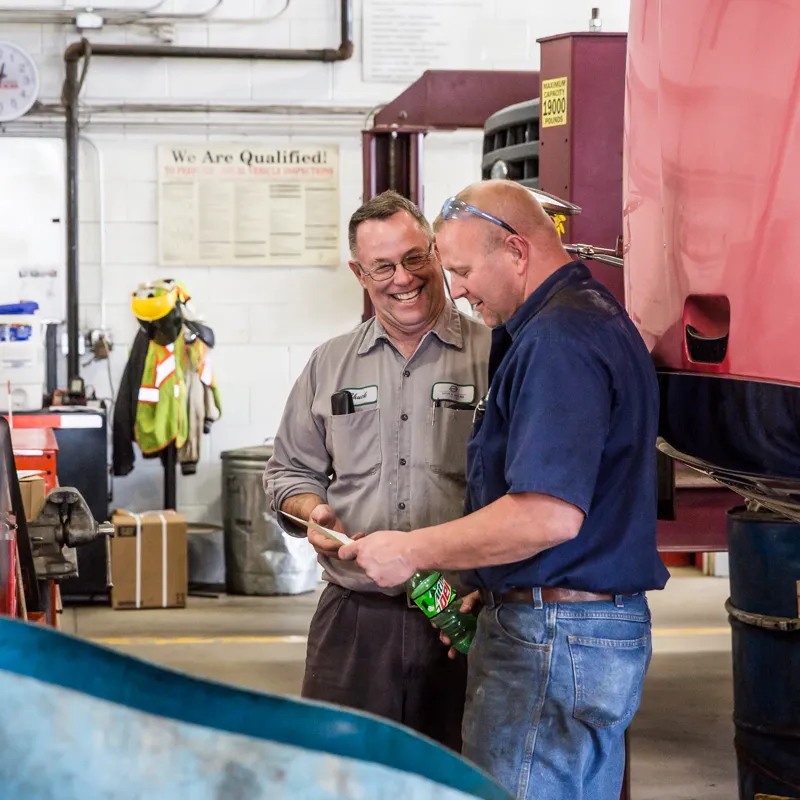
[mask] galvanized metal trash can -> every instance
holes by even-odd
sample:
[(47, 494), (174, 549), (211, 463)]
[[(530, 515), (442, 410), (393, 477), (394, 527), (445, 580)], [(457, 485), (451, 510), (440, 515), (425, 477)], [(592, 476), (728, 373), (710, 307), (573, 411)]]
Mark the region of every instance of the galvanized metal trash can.
[(283, 532), (274, 516), (269, 510), (261, 476), (273, 451), (272, 445), (260, 445), (222, 452), (222, 508), (225, 548), (227, 592), (234, 594), (257, 595), (297, 594), (316, 590), (320, 576), (316, 554), (305, 538), (292, 537)]
[(800, 798), (800, 611), (798, 607), (800, 592), (800, 526), (770, 513), (754, 513), (739, 508), (728, 511), (727, 524), (730, 561), (731, 597), (727, 604), (732, 632), (735, 740), (738, 767), (740, 800), (753, 800), (761, 797)]

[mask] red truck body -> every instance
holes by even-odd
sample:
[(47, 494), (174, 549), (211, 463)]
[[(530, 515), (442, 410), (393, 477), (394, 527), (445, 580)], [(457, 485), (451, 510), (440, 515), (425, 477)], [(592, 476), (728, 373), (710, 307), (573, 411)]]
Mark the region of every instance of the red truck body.
[(800, 63), (800, 3), (742, 0), (732, 4), (715, 0), (632, 0), (629, 26), (624, 151), (624, 222), (626, 302), (631, 315), (651, 349), (660, 368), (800, 385), (800, 359), (793, 353), (800, 336), (800, 272), (793, 260), (800, 247)]

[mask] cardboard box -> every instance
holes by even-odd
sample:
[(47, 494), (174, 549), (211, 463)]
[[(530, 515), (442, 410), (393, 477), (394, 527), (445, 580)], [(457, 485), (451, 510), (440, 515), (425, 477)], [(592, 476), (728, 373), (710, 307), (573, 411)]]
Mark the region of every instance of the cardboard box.
[(18, 473), (19, 484), (25, 516), (27, 521), (32, 521), (36, 519), (44, 503), (46, 492), (46, 483), (44, 478), (40, 475), (26, 475), (20, 476)]
[(152, 511), (140, 514), (117, 510), (113, 516), (114, 536), (111, 542), (111, 571), (112, 581), (111, 600), (113, 609), (164, 608), (185, 607), (188, 588), (187, 571), (187, 524), (185, 516), (172, 511)]

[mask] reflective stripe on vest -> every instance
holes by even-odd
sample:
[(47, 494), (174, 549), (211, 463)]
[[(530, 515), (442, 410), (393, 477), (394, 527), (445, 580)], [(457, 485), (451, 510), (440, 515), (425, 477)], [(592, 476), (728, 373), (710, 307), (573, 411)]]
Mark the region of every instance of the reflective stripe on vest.
[(164, 360), (156, 365), (155, 386), (158, 389), (176, 370), (176, 358), (174, 352)]
[(158, 404), (160, 394), (158, 389), (154, 387), (140, 387), (138, 395), (138, 400), (143, 403)]

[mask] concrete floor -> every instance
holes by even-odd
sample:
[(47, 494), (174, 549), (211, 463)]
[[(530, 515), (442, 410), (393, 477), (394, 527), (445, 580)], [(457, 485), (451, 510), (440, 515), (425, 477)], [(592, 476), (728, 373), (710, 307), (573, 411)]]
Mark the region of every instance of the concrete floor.
[[(723, 604), (728, 595), (727, 579), (701, 577), (695, 570), (676, 570), (665, 591), (649, 595), (654, 621), (654, 657), (647, 677), (642, 706), (631, 728), (632, 800), (729, 800), (737, 796), (735, 759), (732, 748), (732, 691), (729, 630)], [(66, 608), (63, 615), (62, 629), (128, 653), (193, 674), (266, 691), (293, 694), (299, 693), (308, 624), (316, 604), (317, 593), (292, 597), (256, 598), (249, 597), (191, 598), (186, 610), (116, 611), (95, 607)]]

